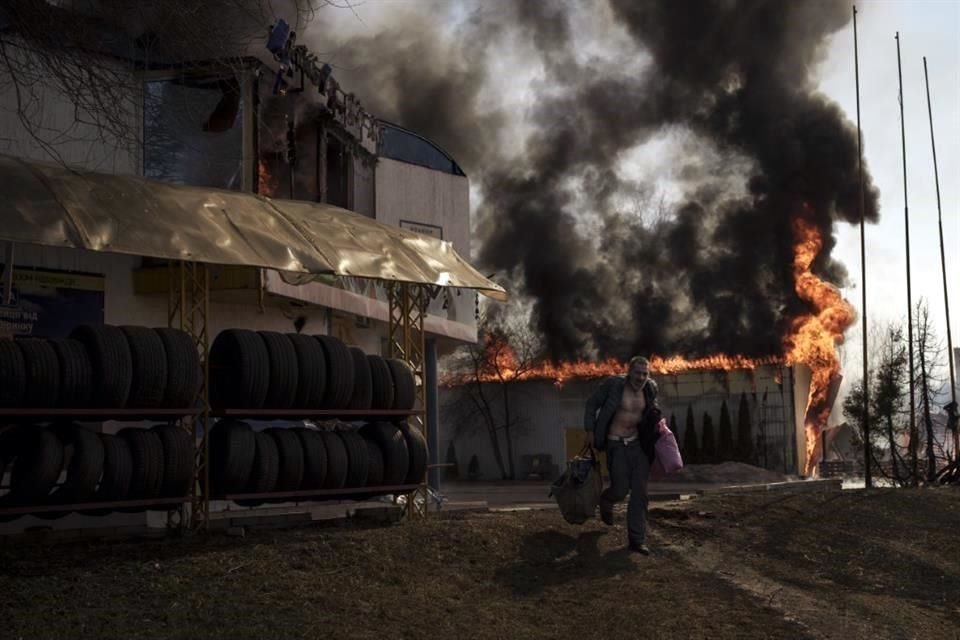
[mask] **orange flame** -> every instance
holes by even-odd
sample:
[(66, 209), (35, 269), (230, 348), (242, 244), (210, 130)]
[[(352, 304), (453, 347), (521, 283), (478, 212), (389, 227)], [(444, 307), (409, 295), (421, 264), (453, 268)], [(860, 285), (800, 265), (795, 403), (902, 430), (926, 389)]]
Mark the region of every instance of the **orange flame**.
[[(812, 378), (805, 415), (806, 457), (805, 474), (810, 475), (813, 471), (820, 434), (827, 423), (833, 399), (830, 394), (831, 383), (839, 373), (841, 367), (835, 345), (842, 343), (845, 330), (853, 323), (855, 314), (850, 304), (843, 299), (835, 286), (819, 278), (811, 272), (812, 263), (822, 249), (823, 239), (816, 226), (799, 216), (793, 221), (795, 290), (800, 298), (811, 304), (815, 311), (794, 319), (783, 341), (784, 355), (753, 358), (745, 356), (720, 354), (694, 359), (675, 356), (650, 358), (650, 368), (654, 374), (669, 375), (702, 370), (734, 370), (753, 369), (759, 366), (802, 363), (812, 370)], [(559, 386), (572, 379), (590, 379), (624, 374), (627, 363), (615, 359), (593, 362), (521, 362), (506, 340), (500, 335), (486, 337), (479, 375), (445, 376), (444, 385), (456, 385), (474, 381), (487, 382), (550, 380)]]
[(258, 163), (258, 186), (257, 193), (264, 196), (270, 197), (274, 197), (279, 190), (279, 179), (275, 176), (271, 175), (262, 157)]
[[(512, 347), (500, 336), (486, 336), (479, 376), (471, 374), (445, 377), (444, 385), (455, 385), (476, 381), (485, 382), (551, 380), (558, 387), (570, 380), (581, 379), (592, 379), (624, 374), (627, 363), (613, 358), (595, 362), (582, 361), (553, 363), (540, 361), (521, 363)], [(713, 370), (732, 370), (753, 369), (760, 366), (784, 364), (784, 357), (774, 356), (753, 358), (745, 356), (718, 354), (692, 360), (677, 355), (668, 357), (652, 356), (649, 360), (652, 373), (660, 375), (673, 375), (690, 371)]]
[(813, 473), (820, 434), (827, 423), (831, 408), (830, 387), (834, 378), (839, 375), (840, 363), (836, 347), (843, 342), (844, 331), (855, 321), (854, 309), (841, 295), (836, 287), (814, 275), (809, 268), (823, 247), (823, 237), (814, 225), (799, 217), (792, 223), (795, 237), (793, 267), (796, 291), (799, 297), (812, 305), (816, 311), (794, 319), (790, 333), (783, 342), (788, 362), (805, 364), (812, 370), (812, 377), (805, 418), (806, 446), (806, 475)]

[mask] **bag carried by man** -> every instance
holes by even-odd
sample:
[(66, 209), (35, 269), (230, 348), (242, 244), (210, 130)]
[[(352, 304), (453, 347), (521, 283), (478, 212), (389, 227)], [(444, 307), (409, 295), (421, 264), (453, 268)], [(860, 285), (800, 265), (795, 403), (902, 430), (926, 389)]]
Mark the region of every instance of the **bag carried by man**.
[(655, 455), (649, 476), (651, 480), (659, 480), (682, 469), (683, 463), (679, 447), (674, 434), (668, 427), (665, 419), (661, 419), (657, 426), (659, 435), (655, 447)]
[(602, 488), (602, 479), (599, 464), (592, 448), (585, 446), (576, 457), (568, 461), (566, 471), (552, 484), (549, 495), (555, 498), (565, 520), (571, 524), (581, 524), (595, 517), (596, 510)]

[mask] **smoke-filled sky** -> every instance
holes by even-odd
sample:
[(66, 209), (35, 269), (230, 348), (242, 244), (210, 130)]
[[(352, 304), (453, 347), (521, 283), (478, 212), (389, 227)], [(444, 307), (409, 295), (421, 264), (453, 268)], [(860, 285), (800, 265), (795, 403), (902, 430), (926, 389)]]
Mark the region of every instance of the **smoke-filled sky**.
[[(803, 214), (831, 238), (814, 270), (834, 282), (849, 288), (859, 282), (858, 201), (850, 5), (839, 2), (717, 1), (462, 2), (370, 0), (351, 9), (324, 8), (305, 36), (312, 49), (335, 65), (337, 77), (374, 112), (425, 135), (449, 150), (470, 175), (477, 232), (474, 260), (531, 303), (534, 320), (554, 357), (627, 356), (634, 352), (699, 354), (720, 351), (757, 355), (778, 354), (785, 321), (807, 309), (793, 292), (790, 219)], [(902, 221), (894, 31), (902, 31), (913, 217), (914, 297), (929, 296), (935, 319), (942, 316), (935, 214), (920, 55), (930, 56), (948, 251), (960, 248), (956, 221), (958, 112), (958, 8), (953, 3), (876, 3), (860, 7), (861, 73), (867, 172), (866, 217), (881, 224), (868, 227), (868, 277), (872, 316), (894, 319), (905, 311)], [(859, 290), (848, 288), (844, 293), (859, 308)]]

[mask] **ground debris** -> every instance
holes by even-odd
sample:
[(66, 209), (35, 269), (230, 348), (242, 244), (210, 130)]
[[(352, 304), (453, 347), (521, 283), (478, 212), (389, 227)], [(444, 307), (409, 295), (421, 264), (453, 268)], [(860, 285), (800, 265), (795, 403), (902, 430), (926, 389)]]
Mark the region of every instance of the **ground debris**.
[(960, 572), (955, 546), (960, 520), (959, 491), (889, 491), (816, 494), (711, 496), (652, 512), (651, 558), (629, 553), (621, 511), (615, 528), (594, 521), (578, 527), (564, 523), (556, 511), (459, 515), (388, 527), (294, 529), (276, 532), (250, 531), (242, 538), (216, 534), (180, 540), (43, 545), (7, 544), (0, 548), (0, 611), (4, 611), (3, 637), (48, 638), (76, 637), (203, 638), (290, 637), (358, 638), (405, 637), (533, 638), (580, 637), (630, 638), (853, 637), (941, 637), (955, 619)]

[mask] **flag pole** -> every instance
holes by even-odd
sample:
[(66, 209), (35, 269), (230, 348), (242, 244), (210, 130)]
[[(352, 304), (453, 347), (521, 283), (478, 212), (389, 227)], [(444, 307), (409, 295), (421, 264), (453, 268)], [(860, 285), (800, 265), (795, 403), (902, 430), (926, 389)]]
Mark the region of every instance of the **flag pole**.
[(912, 307), (912, 289), (911, 284), (909, 219), (907, 189), (907, 173), (905, 135), (904, 102), (899, 32), (896, 35), (899, 88), (899, 98), (901, 122), (904, 194), (905, 243), (907, 286), (907, 306), (909, 374), (909, 400), (910, 449), (912, 458), (912, 470), (914, 486), (919, 484), (919, 466), (918, 456), (919, 434), (917, 433), (916, 418), (914, 355)]
[[(938, 171), (929, 82), (927, 60), (924, 55), (923, 59), (932, 153), (937, 203), (941, 265), (943, 282), (944, 301), (946, 316), (946, 325), (951, 401), (953, 405), (953, 412), (957, 412), (956, 381), (949, 304), (943, 228), (941, 199), (939, 185)], [(953, 429), (954, 451), (954, 460), (960, 460), (960, 433), (954, 420)]]
[(859, 185), (860, 246), (861, 252), (862, 336), (863, 388), (863, 420), (862, 429), (864, 440), (864, 479), (866, 488), (872, 488), (872, 472), (871, 467), (872, 455), (869, 408), (870, 382), (868, 360), (868, 338), (865, 233), (862, 138), (860, 112), (859, 68), (857, 30), (857, 10), (854, 4), (853, 9), (853, 20), (856, 94), (857, 130)]

